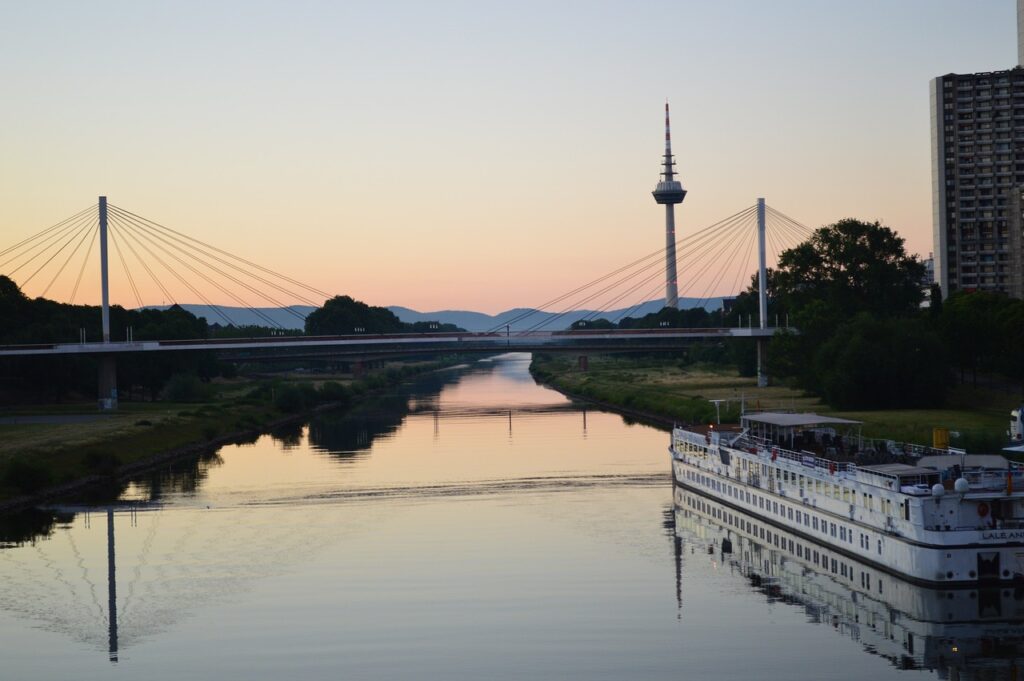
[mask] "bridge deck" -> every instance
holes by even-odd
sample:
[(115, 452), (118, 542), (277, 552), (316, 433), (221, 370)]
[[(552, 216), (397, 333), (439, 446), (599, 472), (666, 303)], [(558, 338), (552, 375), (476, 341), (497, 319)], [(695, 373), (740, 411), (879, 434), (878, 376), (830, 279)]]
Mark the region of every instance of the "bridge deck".
[(752, 338), (770, 337), (783, 326), (765, 329), (753, 328), (585, 330), (557, 332), (531, 332), (511, 333), (461, 332), (332, 336), (277, 336), (256, 338), (205, 339), (154, 341), (64, 343), (0, 346), (0, 357), (92, 354), (127, 354), (150, 352), (212, 351), (237, 353), (241, 351), (278, 350), (331, 350), (335, 352), (386, 352), (390, 354), (411, 354), (417, 352), (444, 350), (457, 351), (525, 351), (662, 349), (674, 340), (684, 340), (739, 337)]

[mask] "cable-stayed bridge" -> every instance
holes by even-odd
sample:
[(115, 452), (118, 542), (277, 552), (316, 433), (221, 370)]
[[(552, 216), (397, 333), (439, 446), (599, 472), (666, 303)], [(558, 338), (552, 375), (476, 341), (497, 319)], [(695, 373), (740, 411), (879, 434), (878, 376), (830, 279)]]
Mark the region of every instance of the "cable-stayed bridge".
[[(101, 357), (101, 397), (111, 391), (116, 403), (116, 356), (133, 353), (215, 351), (226, 361), (339, 357), (372, 359), (433, 353), (523, 351), (588, 352), (662, 351), (678, 349), (680, 342), (696, 339), (753, 338), (763, 341), (779, 328), (779, 320), (768, 320), (765, 295), (761, 296), (759, 315), (749, 315), (735, 327), (683, 328), (603, 328), (628, 318), (665, 286), (664, 264), (669, 257), (680, 265), (679, 290), (672, 293), (705, 301), (726, 291), (735, 293), (757, 271), (762, 293), (769, 258), (805, 239), (812, 230), (759, 200), (756, 204), (563, 293), (484, 332), (369, 334), (355, 327), (350, 334), (326, 336), (285, 335), (281, 324), (259, 309), (271, 304), (304, 321), (300, 306), (320, 307), (332, 294), (113, 204), (101, 196), (98, 203), (0, 251), (0, 272), (18, 283), (23, 293), (58, 296), (73, 304), (85, 288), (98, 285), (101, 293), (102, 340), (89, 341), (82, 332), (78, 339), (0, 346), (0, 357), (92, 355)], [(239, 326), (214, 299), (227, 300), (249, 311), (283, 334), (257, 338), (134, 339), (132, 328), (111, 329), (110, 294), (112, 281), (125, 299), (129, 295), (139, 308), (147, 307), (144, 291), (159, 291), (163, 302), (202, 302), (215, 312), (220, 326)], [(605, 310), (620, 310), (611, 320), (604, 317)], [(587, 313), (572, 312), (586, 307)]]

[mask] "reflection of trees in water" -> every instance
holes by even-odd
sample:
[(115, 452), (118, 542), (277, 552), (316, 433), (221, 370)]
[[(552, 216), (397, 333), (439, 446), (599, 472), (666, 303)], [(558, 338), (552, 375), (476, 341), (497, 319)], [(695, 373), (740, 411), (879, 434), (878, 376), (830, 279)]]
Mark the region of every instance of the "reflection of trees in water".
[(375, 439), (395, 432), (401, 424), (409, 411), (409, 400), (407, 395), (388, 395), (369, 400), (346, 412), (318, 414), (309, 424), (309, 440), (311, 445), (332, 454), (347, 457), (353, 456), (358, 450), (368, 450)]
[(132, 480), (135, 485), (145, 491), (145, 498), (151, 502), (159, 501), (169, 494), (193, 495), (207, 478), (210, 470), (223, 464), (223, 460), (217, 451), (203, 453), (197, 456), (175, 462), (166, 467)]
[(54, 528), (59, 525), (70, 524), (74, 518), (74, 514), (40, 509), (29, 509), (21, 512), (0, 516), (0, 549), (16, 547), (52, 535)]
[(309, 422), (309, 440), (311, 445), (335, 455), (346, 458), (369, 449), (375, 439), (395, 433), (408, 414), (414, 411), (428, 411), (436, 407), (436, 398), (446, 386), (456, 383), (472, 369), (467, 366), (423, 375), (408, 384), (398, 385), (392, 393), (365, 399), (352, 409), (344, 412), (325, 412), (317, 415)]
[[(465, 366), (419, 376), (411, 383), (397, 387), (393, 393), (366, 399), (354, 408), (342, 413), (328, 412), (316, 415), (310, 423), (310, 444), (343, 457), (355, 455), (356, 450), (367, 450), (375, 438), (395, 432), (410, 411), (410, 400), (421, 407), (432, 404), (443, 388), (458, 381), (465, 374), (482, 370), (475, 366)], [(104, 507), (115, 504), (127, 490), (133, 484), (143, 504), (159, 502), (168, 495), (194, 495), (207, 478), (210, 470), (222, 464), (224, 460), (214, 451), (178, 460), (126, 480), (109, 479), (80, 493), (61, 499), (60, 503), (77, 506)], [(72, 523), (76, 513), (41, 509), (30, 509), (22, 512), (0, 515), (0, 549), (12, 547), (49, 537), (57, 526)], [(270, 435), (286, 449), (300, 445), (304, 423), (297, 422), (272, 429)], [(253, 444), (261, 434), (253, 432), (235, 439), (234, 444)]]
[(293, 422), (276, 426), (269, 431), (269, 435), (286, 450), (293, 449), (300, 446), (302, 437), (303, 423), (299, 422)]

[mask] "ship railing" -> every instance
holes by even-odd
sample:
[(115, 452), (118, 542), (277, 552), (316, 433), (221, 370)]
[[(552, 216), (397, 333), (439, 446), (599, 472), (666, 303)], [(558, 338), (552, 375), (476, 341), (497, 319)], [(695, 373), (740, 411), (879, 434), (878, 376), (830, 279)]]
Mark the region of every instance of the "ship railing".
[(905, 456), (916, 459), (925, 456), (944, 456), (949, 454), (948, 450), (935, 448), (930, 446), (879, 439), (864, 439), (858, 447), (856, 442), (846, 444), (854, 451), (860, 451), (868, 454), (877, 453), (885, 453), (891, 456)]
[(745, 449), (751, 453), (776, 459), (783, 459), (797, 463), (806, 468), (826, 470), (831, 473), (854, 473), (857, 468), (855, 464), (851, 462), (838, 461), (818, 456), (812, 452), (804, 451), (798, 452), (781, 447), (767, 439), (745, 434), (733, 446), (741, 449)]
[(1009, 469), (999, 469), (1001, 470), (965, 471), (962, 476), (967, 479), (971, 490), (996, 491), (1008, 489), (1020, 491), (1024, 491), (1024, 471)]

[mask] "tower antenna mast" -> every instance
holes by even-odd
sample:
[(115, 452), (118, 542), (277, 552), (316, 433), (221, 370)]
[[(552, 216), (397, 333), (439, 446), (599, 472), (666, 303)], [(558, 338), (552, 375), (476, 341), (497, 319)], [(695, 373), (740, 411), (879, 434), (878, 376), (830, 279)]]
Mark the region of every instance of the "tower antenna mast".
[(665, 109), (665, 149), (663, 163), (662, 179), (652, 193), (657, 203), (666, 206), (666, 240), (665, 263), (666, 280), (665, 307), (678, 309), (678, 289), (677, 278), (674, 206), (682, 202), (687, 193), (680, 182), (675, 180), (674, 161), (671, 146), (670, 117), (669, 105), (666, 100)]

